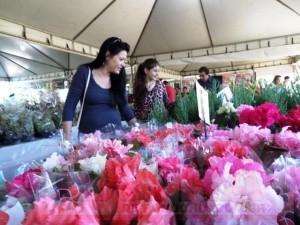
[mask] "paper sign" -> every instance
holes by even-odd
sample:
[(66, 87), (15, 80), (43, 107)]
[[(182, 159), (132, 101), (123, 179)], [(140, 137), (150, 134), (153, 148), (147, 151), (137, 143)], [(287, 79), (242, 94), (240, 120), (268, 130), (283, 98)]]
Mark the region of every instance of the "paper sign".
[(210, 124), (210, 119), (209, 106), (209, 102), (208, 91), (207, 91), (199, 84), (197, 80), (196, 81), (196, 90), (197, 98), (198, 110), (199, 118), (204, 121), (206, 122), (204, 123)]

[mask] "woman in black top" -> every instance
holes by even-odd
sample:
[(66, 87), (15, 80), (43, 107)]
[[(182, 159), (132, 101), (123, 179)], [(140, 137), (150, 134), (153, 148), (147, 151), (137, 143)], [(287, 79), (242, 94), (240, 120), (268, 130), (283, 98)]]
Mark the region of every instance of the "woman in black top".
[(90, 80), (88, 86), (84, 103), (82, 115), (79, 127), (79, 131), (83, 133), (90, 133), (99, 130), (108, 124), (120, 125), (121, 121), (121, 114), (130, 124), (134, 124), (136, 120), (132, 111), (128, 104), (125, 87), (126, 85), (125, 62), (130, 48), (128, 44), (120, 39), (115, 37), (111, 37), (104, 41), (95, 60), (87, 64), (79, 66), (77, 71), (72, 80), (64, 107), (63, 116), (63, 123), (64, 139), (69, 141), (71, 137), (72, 120), (73, 120), (76, 106), (79, 100), (82, 102), (89, 72), (91, 72)]

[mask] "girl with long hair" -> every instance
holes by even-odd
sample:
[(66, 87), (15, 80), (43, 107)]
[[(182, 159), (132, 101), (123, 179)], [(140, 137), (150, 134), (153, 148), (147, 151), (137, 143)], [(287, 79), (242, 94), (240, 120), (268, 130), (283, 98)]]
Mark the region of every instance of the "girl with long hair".
[(136, 72), (133, 88), (134, 110), (135, 115), (138, 120), (145, 122), (150, 119), (150, 114), (154, 107), (154, 105), (163, 104), (167, 104), (166, 92), (162, 83), (158, 78), (159, 69), (159, 65), (158, 61), (154, 58), (148, 58), (141, 64), (138, 67), (137, 74)]

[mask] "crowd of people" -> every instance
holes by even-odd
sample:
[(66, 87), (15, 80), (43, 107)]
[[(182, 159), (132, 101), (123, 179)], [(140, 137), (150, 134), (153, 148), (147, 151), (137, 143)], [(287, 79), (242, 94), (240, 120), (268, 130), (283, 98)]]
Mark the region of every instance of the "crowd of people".
[[(132, 105), (129, 105), (126, 90), (126, 85), (125, 62), (130, 48), (129, 44), (116, 37), (111, 37), (104, 41), (95, 60), (89, 63), (79, 66), (77, 71), (72, 80), (64, 107), (63, 116), (63, 123), (64, 139), (68, 141), (71, 136), (72, 124), (75, 114), (75, 109), (78, 102), (81, 101), (81, 109), (78, 121), (78, 128), (81, 133), (89, 133), (100, 130), (108, 124), (121, 125), (121, 121), (125, 120), (131, 125), (135, 125), (138, 121), (145, 122), (150, 119), (150, 114), (155, 105), (163, 104), (167, 109), (171, 109), (175, 104), (177, 95), (181, 94), (183, 96), (188, 94), (191, 87), (183, 86), (182, 90), (178, 90), (166, 81), (159, 80), (159, 72), (160, 66), (158, 61), (154, 58), (149, 58), (139, 65), (135, 77), (133, 85), (133, 93), (131, 97)], [(199, 70), (199, 76), (198, 83), (205, 89), (210, 90), (214, 89), (220, 91), (220, 82), (211, 76), (207, 67), (201, 67)], [(284, 77), (283, 83), (281, 75), (274, 76), (273, 85), (280, 86), (289, 84), (289, 76)]]

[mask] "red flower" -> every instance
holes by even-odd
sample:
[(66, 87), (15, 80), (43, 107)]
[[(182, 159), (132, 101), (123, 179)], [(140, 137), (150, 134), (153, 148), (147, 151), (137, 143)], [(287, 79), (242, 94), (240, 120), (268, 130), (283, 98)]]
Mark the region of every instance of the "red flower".
[(220, 157), (228, 155), (232, 155), (236, 156), (240, 158), (247, 156), (249, 149), (248, 147), (243, 145), (239, 142), (234, 140), (230, 141), (231, 140), (215, 140), (213, 141), (215, 142), (211, 143), (212, 151), (206, 155), (206, 157), (207, 159), (211, 157), (212, 156), (218, 156)]
[(0, 210), (0, 225), (7, 225), (9, 219), (9, 215), (6, 213)]
[(299, 105), (295, 108), (290, 110), (287, 115), (282, 115), (279, 121), (279, 125), (282, 127), (289, 126), (289, 129), (295, 132), (296, 132), (300, 131), (300, 105)]
[(139, 203), (141, 200), (149, 201), (151, 196), (153, 196), (155, 200), (159, 203), (161, 207), (166, 207), (168, 204), (168, 198), (160, 184), (155, 175), (154, 175), (150, 172), (148, 170), (144, 169), (144, 170), (139, 171), (136, 178), (136, 185), (134, 195), (135, 201), (136, 199)]
[(113, 158), (109, 159), (106, 163), (105, 169), (101, 178), (98, 182), (97, 185), (100, 191), (105, 186), (110, 187), (108, 188), (116, 189), (129, 183), (135, 180), (135, 177), (137, 173), (140, 163), (140, 156), (138, 155), (133, 156), (135, 157)]
[(258, 106), (253, 109), (247, 108), (240, 112), (239, 118), (239, 122), (240, 124), (245, 123), (252, 125), (261, 126), (265, 128), (270, 126), (277, 122), (280, 118), (280, 112), (276, 104), (272, 103), (265, 103)]
[(111, 189), (106, 186), (105, 185), (101, 192), (97, 195), (96, 196), (96, 201), (99, 213), (101, 217), (101, 221), (110, 222), (112, 219), (115, 213), (117, 208), (118, 198), (118, 191), (113, 189)]

